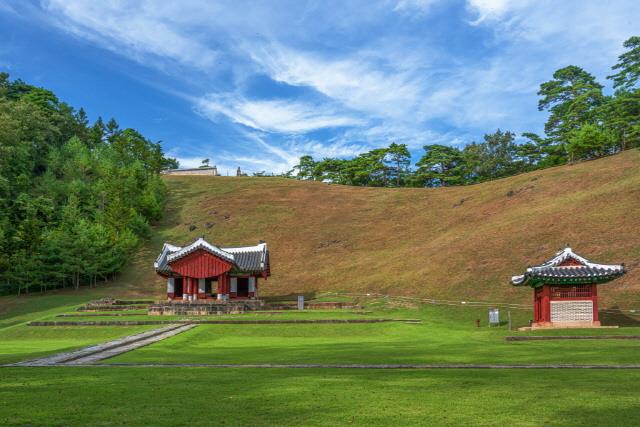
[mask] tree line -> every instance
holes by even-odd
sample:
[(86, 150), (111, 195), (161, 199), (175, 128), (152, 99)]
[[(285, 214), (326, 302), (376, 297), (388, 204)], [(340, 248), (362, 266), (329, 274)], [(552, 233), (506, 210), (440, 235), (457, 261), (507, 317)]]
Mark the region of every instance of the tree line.
[(53, 92), (16, 80), (10, 81), (8, 73), (0, 73), (0, 254), (0, 293), (25, 293), (59, 287), (95, 286), (99, 280), (107, 280), (124, 267), (131, 252), (141, 238), (147, 237), (150, 232), (149, 223), (162, 217), (167, 190), (159, 174), (162, 169), (178, 166), (176, 160), (165, 157), (159, 144), (150, 141), (134, 129), (121, 129), (113, 118), (106, 123), (100, 118), (90, 124), (84, 109), (76, 110), (58, 99)]
[(640, 147), (640, 36), (633, 36), (623, 43), (625, 51), (618, 59), (607, 79), (612, 81), (613, 95), (604, 95), (604, 87), (594, 76), (578, 66), (571, 65), (557, 70), (550, 80), (540, 84), (538, 110), (549, 112), (543, 135), (523, 133), (524, 143), (516, 143), (515, 133), (500, 130), (484, 136), (483, 141), (470, 143), (463, 148), (438, 144), (424, 144), (424, 153), (412, 169), (410, 152), (405, 144), (392, 143), (389, 147), (375, 149), (350, 159), (328, 158), (317, 160), (305, 155), (288, 175), (301, 179), (328, 181), (346, 185), (398, 187), (434, 187), (470, 184), (513, 175), (537, 169), (610, 155), (631, 148)]

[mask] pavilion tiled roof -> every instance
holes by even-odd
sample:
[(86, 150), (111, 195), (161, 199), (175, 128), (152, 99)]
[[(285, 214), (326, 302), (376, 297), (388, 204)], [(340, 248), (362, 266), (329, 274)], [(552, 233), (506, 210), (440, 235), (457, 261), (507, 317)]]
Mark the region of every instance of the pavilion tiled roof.
[(237, 247), (230, 247), (224, 248), (211, 244), (202, 238), (199, 238), (191, 244), (183, 247), (175, 246), (168, 243), (165, 243), (161, 252), (154, 263), (154, 267), (157, 272), (167, 274), (172, 272), (170, 264), (175, 261), (197, 250), (203, 250), (234, 265), (235, 269), (241, 272), (269, 272), (269, 256), (267, 244), (262, 242), (255, 246)]
[[(586, 283), (603, 283), (619, 277), (625, 273), (625, 269), (624, 264), (611, 265), (594, 263), (575, 253), (570, 247), (566, 248), (557, 252), (555, 256), (540, 265), (527, 268), (523, 275), (513, 276), (511, 279), (512, 284), (516, 286), (530, 285), (535, 287), (545, 283), (553, 284), (558, 283), (569, 284), (573, 283), (577, 284)], [(569, 260), (576, 261), (575, 265), (564, 265)]]

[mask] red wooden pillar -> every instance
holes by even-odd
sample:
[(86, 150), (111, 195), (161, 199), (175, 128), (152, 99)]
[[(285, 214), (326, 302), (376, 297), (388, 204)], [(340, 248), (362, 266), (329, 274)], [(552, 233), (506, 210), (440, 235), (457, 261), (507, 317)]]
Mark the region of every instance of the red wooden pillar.
[(538, 323), (540, 320), (539, 305), (538, 300), (539, 288), (534, 288), (533, 297), (533, 318), (535, 323)]
[(597, 289), (597, 285), (592, 283), (591, 287), (591, 291), (593, 308), (593, 323), (598, 322), (599, 324), (598, 302)]
[(189, 299), (190, 289), (190, 278), (188, 277), (183, 277), (183, 300), (187, 300)]
[(542, 288), (542, 322), (551, 322), (550, 290), (550, 286), (545, 284)]
[(189, 277), (185, 278), (187, 281), (188, 297), (185, 299), (189, 300), (193, 299), (194, 291), (194, 280), (192, 277)]
[(226, 299), (229, 293), (229, 279), (227, 274), (221, 274), (218, 278), (218, 299)]

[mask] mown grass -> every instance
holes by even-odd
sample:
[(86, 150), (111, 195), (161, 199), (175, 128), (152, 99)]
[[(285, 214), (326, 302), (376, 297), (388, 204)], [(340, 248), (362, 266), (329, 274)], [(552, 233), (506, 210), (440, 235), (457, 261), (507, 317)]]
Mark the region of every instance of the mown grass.
[(530, 370), (460, 370), (416, 371), (398, 370), (226, 369), (188, 368), (172, 369), (150, 368), (90, 368), (2, 368), (0, 386), (0, 425), (64, 425), (73, 426), (96, 425), (190, 425), (328, 425), (505, 425), (528, 426), (553, 425), (639, 425), (640, 402), (637, 396), (640, 371)]
[(92, 289), (79, 291), (61, 291), (46, 295), (36, 295), (17, 297), (12, 296), (0, 298), (0, 364), (12, 363), (24, 360), (37, 358), (86, 346), (110, 340), (151, 329), (152, 326), (118, 327), (33, 327), (27, 326), (28, 322), (38, 320), (50, 320), (60, 313), (71, 312), (91, 299), (103, 296), (104, 289)]
[[(375, 311), (368, 316), (383, 318), (407, 318), (422, 319), (421, 325), (398, 322), (362, 324), (322, 324), (202, 325), (174, 337), (108, 360), (107, 363), (133, 363), (284, 364), (312, 363), (343, 364), (541, 364), (549, 363), (566, 364), (638, 364), (640, 340), (577, 340), (506, 342), (504, 337), (523, 333), (508, 330), (505, 322), (499, 327), (488, 327), (486, 321), (487, 309), (472, 307), (423, 306), (419, 309), (395, 309)], [(600, 335), (611, 334), (640, 335), (639, 327), (605, 330), (555, 330), (551, 334), (572, 335), (579, 334)], [(524, 324), (529, 312), (513, 311), (513, 324)], [(474, 321), (481, 318), (483, 327), (477, 328)], [(524, 334), (539, 335), (538, 331)]]
[[(637, 398), (639, 370), (438, 370), (238, 369), (113, 367), (0, 368), (0, 425), (307, 425), (547, 425), (635, 425), (640, 407)], [(289, 318), (394, 317), (423, 319), (423, 324), (387, 323), (381, 324), (201, 325), (180, 335), (118, 357), (106, 362), (229, 363), (437, 363), (637, 363), (638, 341), (561, 341), (506, 343), (503, 337), (512, 333), (505, 326), (486, 327), (487, 308), (464, 306), (454, 307), (429, 305), (405, 309), (383, 300), (371, 300), (368, 314), (324, 311), (283, 312), (282, 316), (256, 312), (231, 318)], [(72, 298), (26, 299), (3, 314), (0, 335), (0, 363), (13, 362), (96, 343), (145, 329), (128, 327), (27, 327), (24, 322), (73, 310), (84, 301)], [(565, 330), (546, 333), (640, 334), (640, 327), (605, 330)], [(514, 326), (526, 323), (531, 314), (525, 310), (512, 310)], [(483, 322), (479, 329), (474, 325), (477, 317)], [(502, 310), (502, 320), (506, 320), (506, 309)]]
[(0, 329), (0, 364), (12, 363), (25, 360), (38, 358), (103, 342), (152, 329), (155, 326), (107, 327), (32, 327), (21, 325), (12, 328)]

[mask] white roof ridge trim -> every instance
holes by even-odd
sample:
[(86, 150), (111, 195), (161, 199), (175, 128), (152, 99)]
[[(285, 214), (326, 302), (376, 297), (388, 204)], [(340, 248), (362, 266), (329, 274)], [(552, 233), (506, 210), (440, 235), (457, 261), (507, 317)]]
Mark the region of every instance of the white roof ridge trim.
[(202, 238), (198, 238), (198, 239), (189, 245), (182, 248), (177, 251), (172, 253), (167, 256), (167, 260), (170, 261), (180, 258), (190, 253), (195, 250), (200, 248), (205, 249), (211, 252), (229, 260), (234, 262), (234, 257), (233, 253), (228, 252), (220, 248), (209, 243)]
[[(538, 266), (528, 268), (526, 272), (532, 272), (546, 268), (553, 267), (561, 268), (569, 267), (573, 267), (577, 268), (581, 267), (600, 268), (610, 270), (620, 270), (624, 268), (622, 265), (612, 265), (592, 263), (590, 261), (574, 252), (571, 247), (566, 247), (564, 250), (558, 251), (554, 257)], [(581, 263), (581, 266), (561, 266), (557, 265), (568, 259), (566, 258), (571, 258)]]

